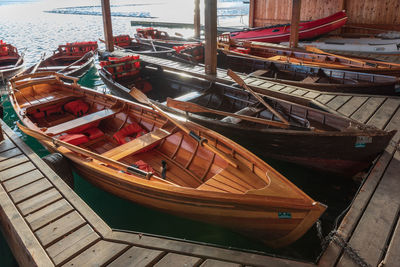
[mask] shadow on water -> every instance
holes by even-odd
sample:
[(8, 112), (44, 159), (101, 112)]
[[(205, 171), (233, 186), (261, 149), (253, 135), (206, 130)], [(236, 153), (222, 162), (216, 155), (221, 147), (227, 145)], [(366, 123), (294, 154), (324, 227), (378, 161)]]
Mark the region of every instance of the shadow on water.
[[(303, 237), (293, 244), (285, 248), (272, 250), (256, 240), (250, 239), (224, 228), (181, 218), (147, 208), (117, 197), (95, 187), (82, 178), (75, 174), (75, 192), (103, 219), (113, 228), (169, 236), (224, 246), (256, 251), (287, 257), (311, 261), (315, 260), (321, 252), (321, 247), (315, 227), (311, 228)], [(295, 184), (314, 199), (329, 206), (321, 219), (325, 237), (332, 228), (335, 218), (349, 205), (359, 184), (351, 179), (315, 171), (291, 164), (265, 158), (259, 156), (287, 177)], [(23, 134), (14, 123), (19, 120), (9, 102), (5, 101), (7, 97), (3, 96), (5, 114), (4, 121), (41, 157), (49, 153), (37, 140)], [(83, 85), (92, 88), (100, 86), (99, 77), (94, 67), (87, 75), (79, 81)]]

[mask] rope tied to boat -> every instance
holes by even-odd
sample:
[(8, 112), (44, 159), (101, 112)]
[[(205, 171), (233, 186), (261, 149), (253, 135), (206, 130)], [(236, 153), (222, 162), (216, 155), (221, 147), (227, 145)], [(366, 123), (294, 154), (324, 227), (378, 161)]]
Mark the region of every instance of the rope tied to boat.
[(325, 237), (323, 237), (322, 226), (321, 220), (317, 220), (316, 224), (317, 235), (321, 242), (322, 251), (326, 250), (330, 242), (333, 242), (343, 249), (346, 254), (348, 255), (351, 260), (359, 266), (364, 267), (371, 267), (371, 265), (366, 262), (359, 254), (357, 250), (351, 247), (349, 243), (340, 235), (336, 228), (335, 228)]

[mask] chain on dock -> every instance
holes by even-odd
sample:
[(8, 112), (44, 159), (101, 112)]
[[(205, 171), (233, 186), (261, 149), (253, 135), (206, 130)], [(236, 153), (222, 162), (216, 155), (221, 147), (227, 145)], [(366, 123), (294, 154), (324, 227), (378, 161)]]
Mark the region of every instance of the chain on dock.
[(320, 220), (317, 220), (316, 224), (317, 234), (321, 241), (321, 246), (323, 251), (325, 251), (331, 241), (332, 241), (339, 246), (340, 246), (353, 262), (362, 267), (371, 267), (371, 265), (366, 262), (359, 254), (355, 249), (351, 247), (347, 241), (341, 236), (335, 228), (325, 237), (323, 237), (322, 228), (322, 224)]

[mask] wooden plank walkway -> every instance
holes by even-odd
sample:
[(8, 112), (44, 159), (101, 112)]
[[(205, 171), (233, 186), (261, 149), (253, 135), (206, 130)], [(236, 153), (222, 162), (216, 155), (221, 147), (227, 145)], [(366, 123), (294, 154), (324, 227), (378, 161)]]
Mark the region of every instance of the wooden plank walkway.
[(0, 223), (1, 229), (19, 265), (24, 266), (163, 266), (230, 266), (312, 266), (312, 264), (283, 259), (260, 254), (231, 250), (190, 242), (138, 233), (118, 231), (113, 230), (50, 169), (4, 122), (0, 121), (4, 133), (5, 140), (0, 143)]

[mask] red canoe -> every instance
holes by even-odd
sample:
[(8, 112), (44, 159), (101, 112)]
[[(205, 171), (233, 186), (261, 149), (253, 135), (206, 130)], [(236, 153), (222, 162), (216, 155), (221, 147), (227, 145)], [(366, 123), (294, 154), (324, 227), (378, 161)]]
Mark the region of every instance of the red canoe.
[[(284, 42), (289, 41), (290, 35), (290, 24), (285, 25), (272, 26), (247, 29), (240, 31), (231, 33), (231, 38), (244, 40), (275, 43)], [(347, 16), (344, 10), (327, 17), (312, 21), (300, 23), (299, 26), (299, 40), (310, 39), (337, 29), (341, 27), (345, 24), (347, 20)]]

